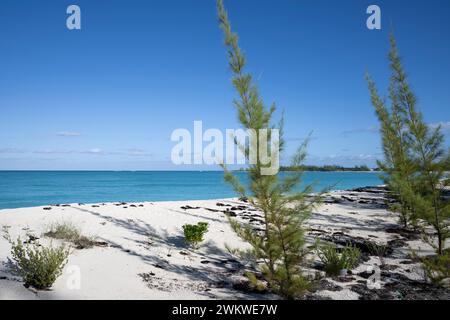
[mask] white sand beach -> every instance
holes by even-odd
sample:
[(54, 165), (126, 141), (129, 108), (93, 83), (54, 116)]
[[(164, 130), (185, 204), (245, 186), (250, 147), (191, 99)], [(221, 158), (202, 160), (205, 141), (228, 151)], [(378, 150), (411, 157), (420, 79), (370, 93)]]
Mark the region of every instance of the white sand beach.
[[(6, 262), (10, 252), (10, 244), (0, 237), (0, 299), (277, 299), (275, 295), (255, 293), (238, 289), (243, 280), (244, 266), (226, 251), (226, 246), (242, 248), (246, 246), (233, 232), (227, 221), (227, 214), (235, 215), (242, 221), (249, 221), (257, 227), (260, 222), (259, 214), (246, 204), (235, 199), (163, 202), (88, 204), (77, 204), (42, 207), (0, 210), (0, 226), (8, 230), (13, 239), (20, 236), (24, 239), (31, 234), (37, 237), (39, 243), (56, 245), (61, 241), (48, 239), (43, 234), (53, 222), (70, 222), (79, 227), (84, 235), (92, 236), (106, 244), (88, 249), (73, 249), (63, 273), (49, 291), (38, 291), (24, 287), (22, 281), (8, 270)], [(308, 223), (310, 229), (308, 237), (312, 245), (316, 237), (346, 242), (345, 237), (370, 240), (380, 243), (389, 243), (393, 251), (385, 260), (388, 271), (415, 281), (423, 281), (423, 274), (420, 264), (410, 260), (408, 255), (409, 247), (416, 249), (421, 254), (432, 254), (432, 249), (418, 238), (400, 234), (397, 230), (396, 217), (384, 209), (382, 193), (374, 192), (335, 191), (329, 194)], [(381, 265), (378, 257), (371, 256), (345, 279), (323, 279), (320, 286), (309, 298), (360, 299), (361, 290), (366, 290), (366, 277), (361, 276), (371, 267)], [(181, 226), (186, 223), (196, 223), (202, 221), (208, 222), (209, 228), (204, 241), (196, 251), (185, 246)], [(80, 270), (80, 288), (73, 288), (73, 274)], [(381, 285), (394, 281), (392, 277), (384, 278), (382, 272)], [(311, 273), (322, 272), (310, 269)]]

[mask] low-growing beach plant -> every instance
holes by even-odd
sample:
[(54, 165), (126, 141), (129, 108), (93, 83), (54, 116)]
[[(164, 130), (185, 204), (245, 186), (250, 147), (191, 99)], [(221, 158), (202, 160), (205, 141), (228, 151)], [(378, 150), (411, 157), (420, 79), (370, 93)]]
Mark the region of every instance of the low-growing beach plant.
[[(319, 200), (320, 195), (309, 197), (312, 192), (312, 185), (307, 185), (299, 192), (296, 188), (301, 181), (302, 171), (290, 172), (280, 177), (278, 173), (265, 176), (263, 172), (274, 163), (267, 164), (260, 155), (270, 150), (272, 155), (279, 155), (284, 150), (283, 129), (283, 115), (279, 124), (274, 124), (272, 117), (276, 110), (275, 104), (267, 107), (261, 97), (257, 86), (251, 74), (245, 71), (246, 59), (238, 43), (238, 35), (233, 32), (222, 0), (217, 0), (217, 6), (220, 26), (225, 36), (225, 44), (228, 50), (229, 65), (233, 75), (232, 83), (238, 94), (238, 98), (234, 102), (240, 123), (245, 130), (258, 133), (263, 132), (268, 133), (266, 141), (241, 142), (235, 136), (235, 143), (249, 162), (246, 172), (249, 177), (249, 183), (245, 186), (241, 184), (238, 178), (223, 165), (225, 172), (225, 180), (231, 184), (240, 197), (262, 213), (263, 225), (257, 229), (249, 223), (240, 223), (235, 219), (229, 218), (231, 226), (240, 238), (250, 244), (251, 250), (229, 250), (244, 260), (250, 260), (252, 268), (258, 275), (247, 273), (248, 278), (255, 288), (261, 288), (260, 275), (268, 285), (269, 289), (287, 299), (297, 298), (309, 288), (309, 280), (302, 274), (306, 255), (309, 251), (306, 247), (304, 222), (308, 219), (313, 209)], [(299, 168), (306, 156), (307, 138), (293, 158), (292, 166)], [(278, 129), (279, 138), (278, 143), (271, 144), (272, 129)]]
[(74, 223), (66, 222), (57, 222), (59, 223), (54, 223), (49, 226), (47, 231), (44, 234), (45, 236), (57, 239), (72, 241), (79, 238), (81, 235), (80, 229), (73, 224)]
[(68, 222), (59, 222), (53, 224), (49, 226), (48, 230), (44, 234), (44, 236), (49, 237), (54, 239), (65, 240), (70, 242), (78, 249), (85, 249), (94, 247), (97, 243), (94, 238), (82, 235), (80, 229), (72, 223)]
[(332, 244), (328, 243), (326, 244), (319, 244), (317, 248), (317, 253), (321, 261), (324, 263), (325, 267), (324, 269), (327, 275), (332, 276), (338, 276), (342, 270), (349, 270), (354, 268), (358, 265), (360, 258), (361, 254), (360, 250), (356, 247), (349, 245), (346, 246), (340, 250)]
[(70, 253), (69, 249), (62, 245), (56, 247), (40, 245), (38, 242), (30, 241), (24, 243), (20, 237), (13, 241), (8, 233), (5, 237), (10, 243), (12, 247), (11, 254), (10, 265), (14, 272), (21, 276), (26, 286), (31, 286), (39, 290), (49, 289), (61, 274), (63, 269), (67, 262), (68, 257)]
[[(403, 68), (398, 52), (395, 37), (391, 35), (390, 40), (391, 48), (389, 54), (391, 73), (389, 92), (391, 107), (387, 107), (384, 100), (379, 95), (373, 79), (367, 76), (371, 98), (381, 125), (381, 132), (384, 156), (384, 162), (380, 162), (380, 167), (384, 172), (384, 176), (390, 191), (398, 200), (397, 204), (390, 209), (400, 212), (404, 225), (411, 222), (420, 230), (425, 241), (433, 247), (438, 255), (444, 254), (446, 240), (450, 237), (450, 200), (445, 195), (445, 191), (449, 186), (449, 175), (450, 151), (444, 149), (444, 138), (440, 126), (432, 127), (424, 121), (422, 113), (418, 110), (416, 97), (410, 88), (407, 76)], [(425, 226), (419, 225), (416, 221), (425, 222)], [(428, 232), (431, 227), (435, 232)]]
[[(420, 259), (423, 265), (425, 273), (427, 279), (436, 284), (443, 284), (444, 280), (450, 281), (450, 252), (448, 251), (443, 254), (429, 257), (424, 257)], [(450, 282), (447, 282), (446, 285), (449, 286)]]
[(385, 258), (388, 248), (388, 246), (386, 245), (380, 244), (370, 241), (365, 241), (366, 244), (370, 254), (378, 257), (380, 261), (380, 263), (383, 267), (385, 265), (384, 256)]
[(196, 248), (204, 239), (204, 236), (208, 230), (208, 223), (204, 222), (200, 222), (195, 225), (189, 224), (187, 224), (183, 225), (182, 229), (183, 228), (185, 240), (187, 244), (191, 245)]

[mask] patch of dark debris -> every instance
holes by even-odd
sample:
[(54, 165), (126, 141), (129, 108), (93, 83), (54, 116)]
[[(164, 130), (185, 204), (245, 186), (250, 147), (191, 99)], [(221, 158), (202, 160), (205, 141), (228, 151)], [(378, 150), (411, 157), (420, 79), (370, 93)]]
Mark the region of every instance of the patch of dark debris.
[[(361, 283), (351, 286), (351, 290), (359, 294), (360, 296), (360, 300), (450, 300), (450, 290), (443, 287), (422, 281), (413, 280), (401, 274), (397, 273), (382, 271), (381, 278), (386, 282), (381, 289), (369, 289), (366, 284)], [(371, 274), (364, 274), (368, 278)], [(363, 276), (360, 272), (359, 276)]]

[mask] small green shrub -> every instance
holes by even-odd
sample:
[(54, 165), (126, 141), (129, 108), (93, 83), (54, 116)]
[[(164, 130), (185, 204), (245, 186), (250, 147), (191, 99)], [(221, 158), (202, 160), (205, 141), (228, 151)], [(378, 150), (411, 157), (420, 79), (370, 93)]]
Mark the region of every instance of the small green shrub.
[(67, 222), (60, 222), (58, 223), (52, 224), (48, 229), (48, 231), (44, 233), (45, 236), (57, 239), (72, 241), (78, 239), (81, 235), (80, 229), (71, 223)]
[(80, 229), (71, 223), (69, 222), (62, 222), (56, 223), (51, 225), (48, 229), (48, 231), (44, 233), (44, 237), (45, 236), (56, 239), (64, 240), (72, 242), (77, 249), (83, 249), (90, 248), (94, 247), (97, 243), (93, 238), (82, 235)]
[(327, 275), (334, 276), (338, 276), (342, 269), (352, 269), (358, 265), (361, 253), (359, 249), (350, 245), (348, 245), (341, 250), (341, 253), (333, 244), (326, 244), (324, 245), (319, 245), (317, 252), (319, 257), (325, 266), (325, 271)]
[(368, 248), (370, 254), (373, 255), (377, 256), (379, 258), (381, 265), (385, 265), (384, 257), (385, 257), (387, 253), (388, 247), (387, 245), (379, 244), (370, 241), (366, 241), (366, 244)]
[(347, 269), (352, 269), (358, 266), (360, 259), (361, 255), (361, 251), (356, 247), (351, 245), (347, 245), (343, 250), (341, 255), (344, 261), (344, 268)]
[(450, 253), (447, 252), (442, 255), (432, 256), (434, 257), (428, 257), (422, 258), (423, 267), (426, 275), (429, 280), (436, 284), (440, 284), (446, 279), (450, 279)]
[(65, 246), (60, 246), (55, 248), (42, 246), (35, 242), (29, 242), (25, 244), (21, 241), (20, 236), (16, 241), (12, 241), (9, 239), (12, 246), (11, 252), (13, 268), (23, 279), (25, 285), (30, 286), (40, 290), (50, 288), (56, 280), (62, 273), (62, 271), (67, 262), (69, 251)]
[(208, 223), (203, 222), (199, 222), (199, 223), (195, 225), (187, 224), (183, 225), (182, 229), (183, 228), (185, 240), (187, 244), (192, 245), (195, 247), (197, 247), (199, 243), (203, 241), (203, 237), (204, 235), (208, 230)]

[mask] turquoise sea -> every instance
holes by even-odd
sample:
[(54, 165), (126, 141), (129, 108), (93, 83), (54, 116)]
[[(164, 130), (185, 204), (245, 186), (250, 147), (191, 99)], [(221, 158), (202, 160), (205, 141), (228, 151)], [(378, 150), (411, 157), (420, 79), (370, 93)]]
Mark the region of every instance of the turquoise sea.
[[(236, 196), (232, 189), (223, 179), (223, 172), (217, 171), (196, 172), (192, 171), (139, 171), (135, 172), (91, 171), (0, 171), (0, 209), (38, 206), (54, 204), (73, 203), (90, 203), (124, 201), (129, 202), (152, 201), (212, 199), (232, 197)], [(377, 172), (305, 172), (304, 177), (304, 183), (315, 183), (315, 189), (320, 190), (324, 188), (341, 189), (349, 189), (358, 187), (378, 185), (382, 183)], [(245, 184), (247, 175), (244, 171), (236, 173)]]

